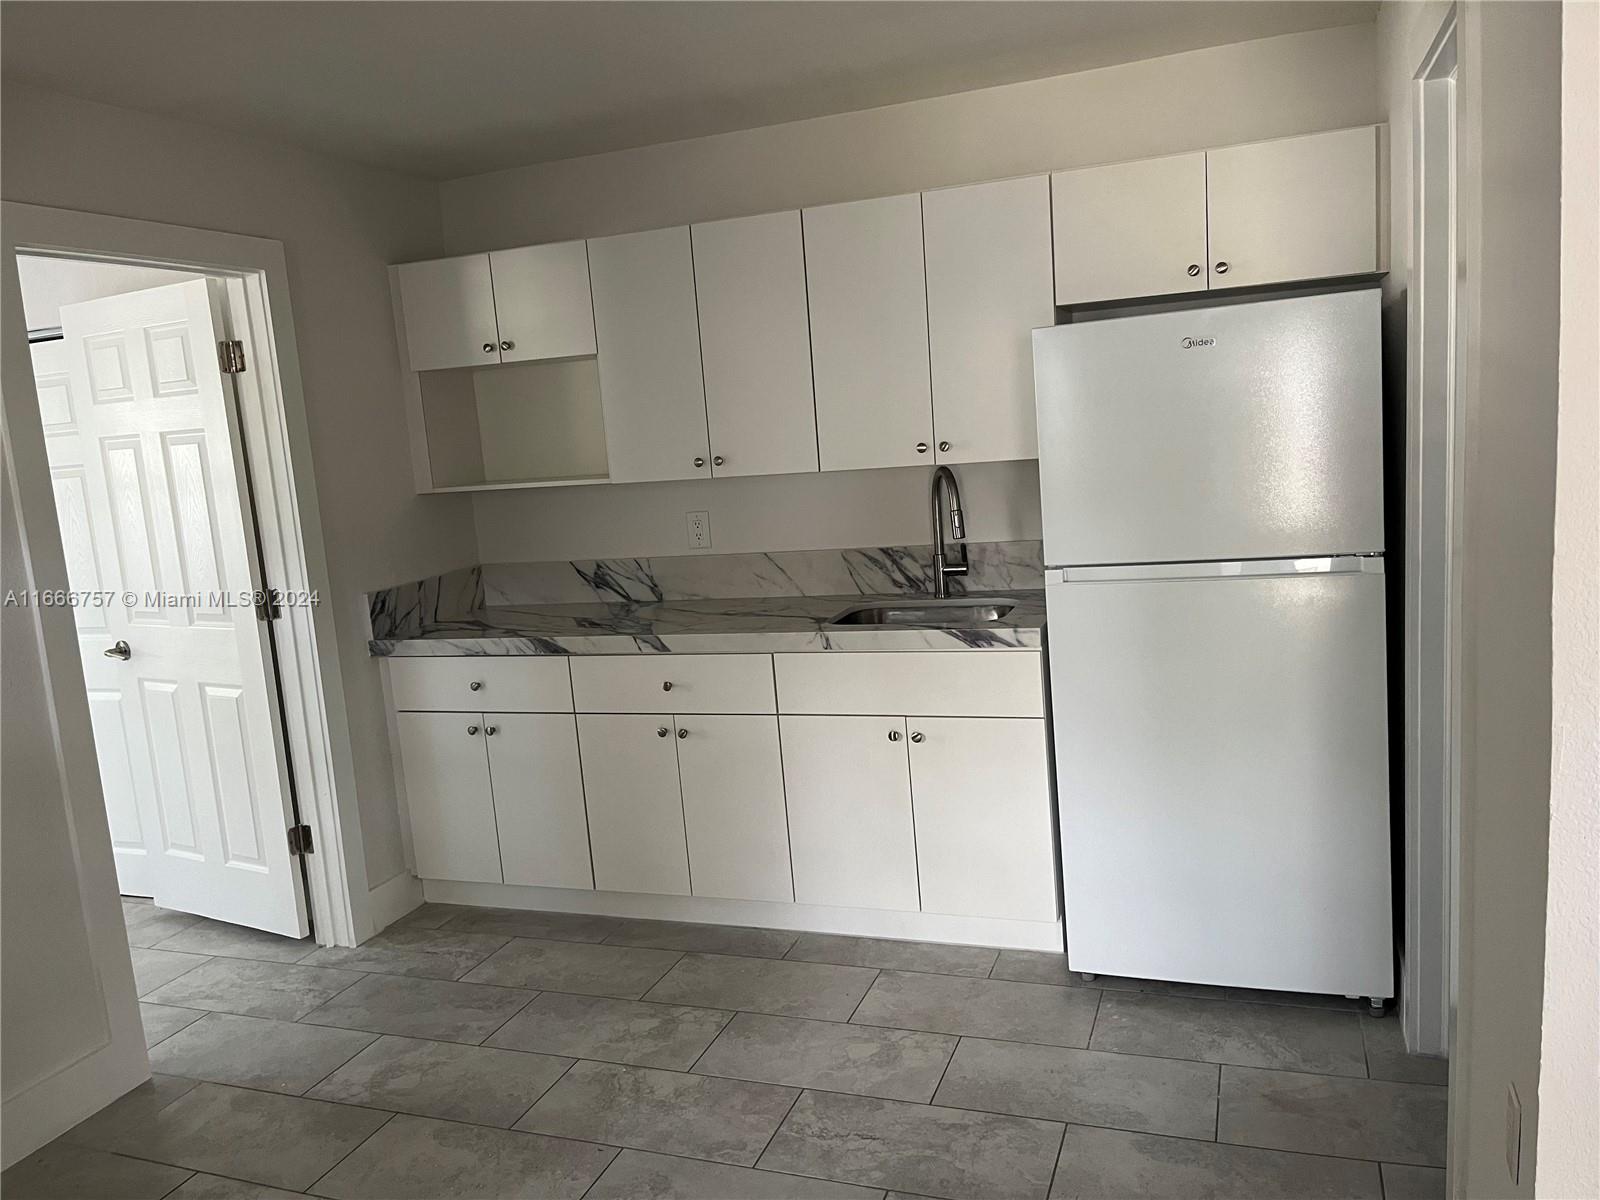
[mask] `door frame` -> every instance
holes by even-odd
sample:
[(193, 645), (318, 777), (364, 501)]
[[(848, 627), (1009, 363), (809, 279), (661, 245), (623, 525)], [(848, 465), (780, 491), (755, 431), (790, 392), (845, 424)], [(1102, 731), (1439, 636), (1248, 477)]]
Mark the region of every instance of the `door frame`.
[[(1412, 79), (1412, 278), (1408, 293), (1407, 547), (1405, 669), (1408, 677), (1405, 896), (1405, 939), (1401, 1016), (1406, 1044), (1413, 1053), (1444, 1055), (1450, 1050), (1455, 1012), (1459, 906), (1462, 539), (1464, 446), (1461, 336), (1464, 294), (1458, 221), (1457, 76), (1459, 53), (1456, 9), (1449, 10)], [(1422, 594), (1427, 583), (1444, 596)]]
[[(19, 509), (37, 579), (66, 585), (64, 559), (31, 363), (15, 259), (18, 253), (171, 268), (206, 274), (224, 281), (226, 335), (244, 342), (247, 369), (235, 377), (244, 454), (249, 464), (261, 558), (269, 585), (287, 592), (315, 592), (320, 604), (284, 607), (272, 633), (291, 779), (302, 822), (311, 827), (315, 851), (304, 860), (308, 905), (319, 944), (352, 946), (371, 929), (365, 861), (342, 676), (283, 245), (274, 240), (6, 201), (0, 204), (0, 250), (4, 281), (0, 288), (0, 334), (4, 347), (4, 426), (16, 471)], [(68, 608), (39, 609), (46, 671), (63, 751), (78, 762), (95, 762), (74, 617)], [(97, 771), (67, 781), (103, 805)]]

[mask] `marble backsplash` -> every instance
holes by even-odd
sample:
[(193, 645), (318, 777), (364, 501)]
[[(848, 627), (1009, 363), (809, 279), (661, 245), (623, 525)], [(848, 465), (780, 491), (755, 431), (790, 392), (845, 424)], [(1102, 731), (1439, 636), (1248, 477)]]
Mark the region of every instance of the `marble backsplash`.
[[(640, 602), (790, 596), (925, 594), (931, 592), (932, 547), (914, 546), (588, 560), (561, 562), (490, 563), (482, 566), (485, 601), (491, 606), (607, 602)], [(952, 593), (1043, 587), (1042, 545), (1040, 541), (968, 542), (970, 574), (950, 579)]]
[[(386, 641), (418, 636), (425, 625), (456, 621), (484, 608), (595, 603), (635, 604), (670, 601), (799, 596), (927, 594), (931, 592), (932, 546), (913, 546), (791, 551), (763, 553), (483, 564), (369, 593), (371, 638)], [(950, 579), (953, 594), (1040, 588), (1044, 585), (1041, 541), (968, 542), (969, 575)]]

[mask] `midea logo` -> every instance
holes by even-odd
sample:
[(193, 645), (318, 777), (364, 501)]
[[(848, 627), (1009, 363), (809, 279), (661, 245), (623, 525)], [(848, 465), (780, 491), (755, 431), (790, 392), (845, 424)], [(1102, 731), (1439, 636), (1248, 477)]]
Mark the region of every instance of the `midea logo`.
[(1215, 339), (1211, 337), (1184, 337), (1180, 344), (1182, 349), (1200, 348), (1215, 346)]

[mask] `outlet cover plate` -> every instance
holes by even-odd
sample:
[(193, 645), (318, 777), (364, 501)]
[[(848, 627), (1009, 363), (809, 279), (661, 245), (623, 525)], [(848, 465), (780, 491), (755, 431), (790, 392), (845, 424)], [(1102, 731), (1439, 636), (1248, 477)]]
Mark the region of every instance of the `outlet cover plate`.
[(691, 549), (711, 549), (711, 537), (708, 511), (691, 511), (686, 514), (688, 544)]

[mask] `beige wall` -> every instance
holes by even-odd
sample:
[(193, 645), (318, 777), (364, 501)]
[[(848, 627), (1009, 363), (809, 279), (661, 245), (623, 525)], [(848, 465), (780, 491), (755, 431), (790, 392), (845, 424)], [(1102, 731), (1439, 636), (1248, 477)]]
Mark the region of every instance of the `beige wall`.
[(470, 563), (476, 559), (469, 503), (457, 497), (416, 497), (412, 485), (385, 264), (438, 253), (439, 212), (435, 185), (189, 124), (20, 87), (6, 86), (0, 119), (0, 192), (10, 200), (267, 237), (284, 243), (331, 584), (350, 727), (369, 881), (373, 887), (404, 869), (376, 663), (365, 652), (364, 590)]
[[(1561, 12), (1558, 4), (1467, 3), (1461, 11), (1461, 231), (1466, 268), (1466, 448), (1463, 564), (1461, 947), (1457, 1032), (1452, 1058), (1451, 1195), (1478, 1197), (1531, 1196), (1536, 1170), (1551, 760), (1551, 576), (1555, 495), (1559, 289)], [(1523, 1108), (1521, 1173), (1514, 1183), (1507, 1170), (1507, 1091), (1514, 1086)]]
[(1563, 25), (1561, 334), (1553, 590), (1552, 770), (1549, 874), (1544, 972), (1544, 1014), (1539, 1092), (1537, 1195), (1554, 1198), (1600, 1196), (1600, 943), (1600, 605), (1597, 601), (1600, 561), (1600, 370), (1596, 333), (1600, 325), (1600, 229), (1600, 6), (1586, 0), (1566, 0)]
[[(1374, 29), (1366, 24), (1206, 49), (1147, 61), (823, 118), (558, 162), (448, 182), (440, 189), (447, 249), (460, 252), (673, 225), (1360, 124), (1383, 119), (1376, 82)], [(687, 553), (684, 513), (707, 509), (716, 551), (926, 542), (925, 470), (913, 469), (756, 479), (493, 493), (475, 498), (478, 534), (484, 559)], [(1038, 527), (1037, 468), (1031, 463), (959, 467), (977, 537), (1035, 538)]]

